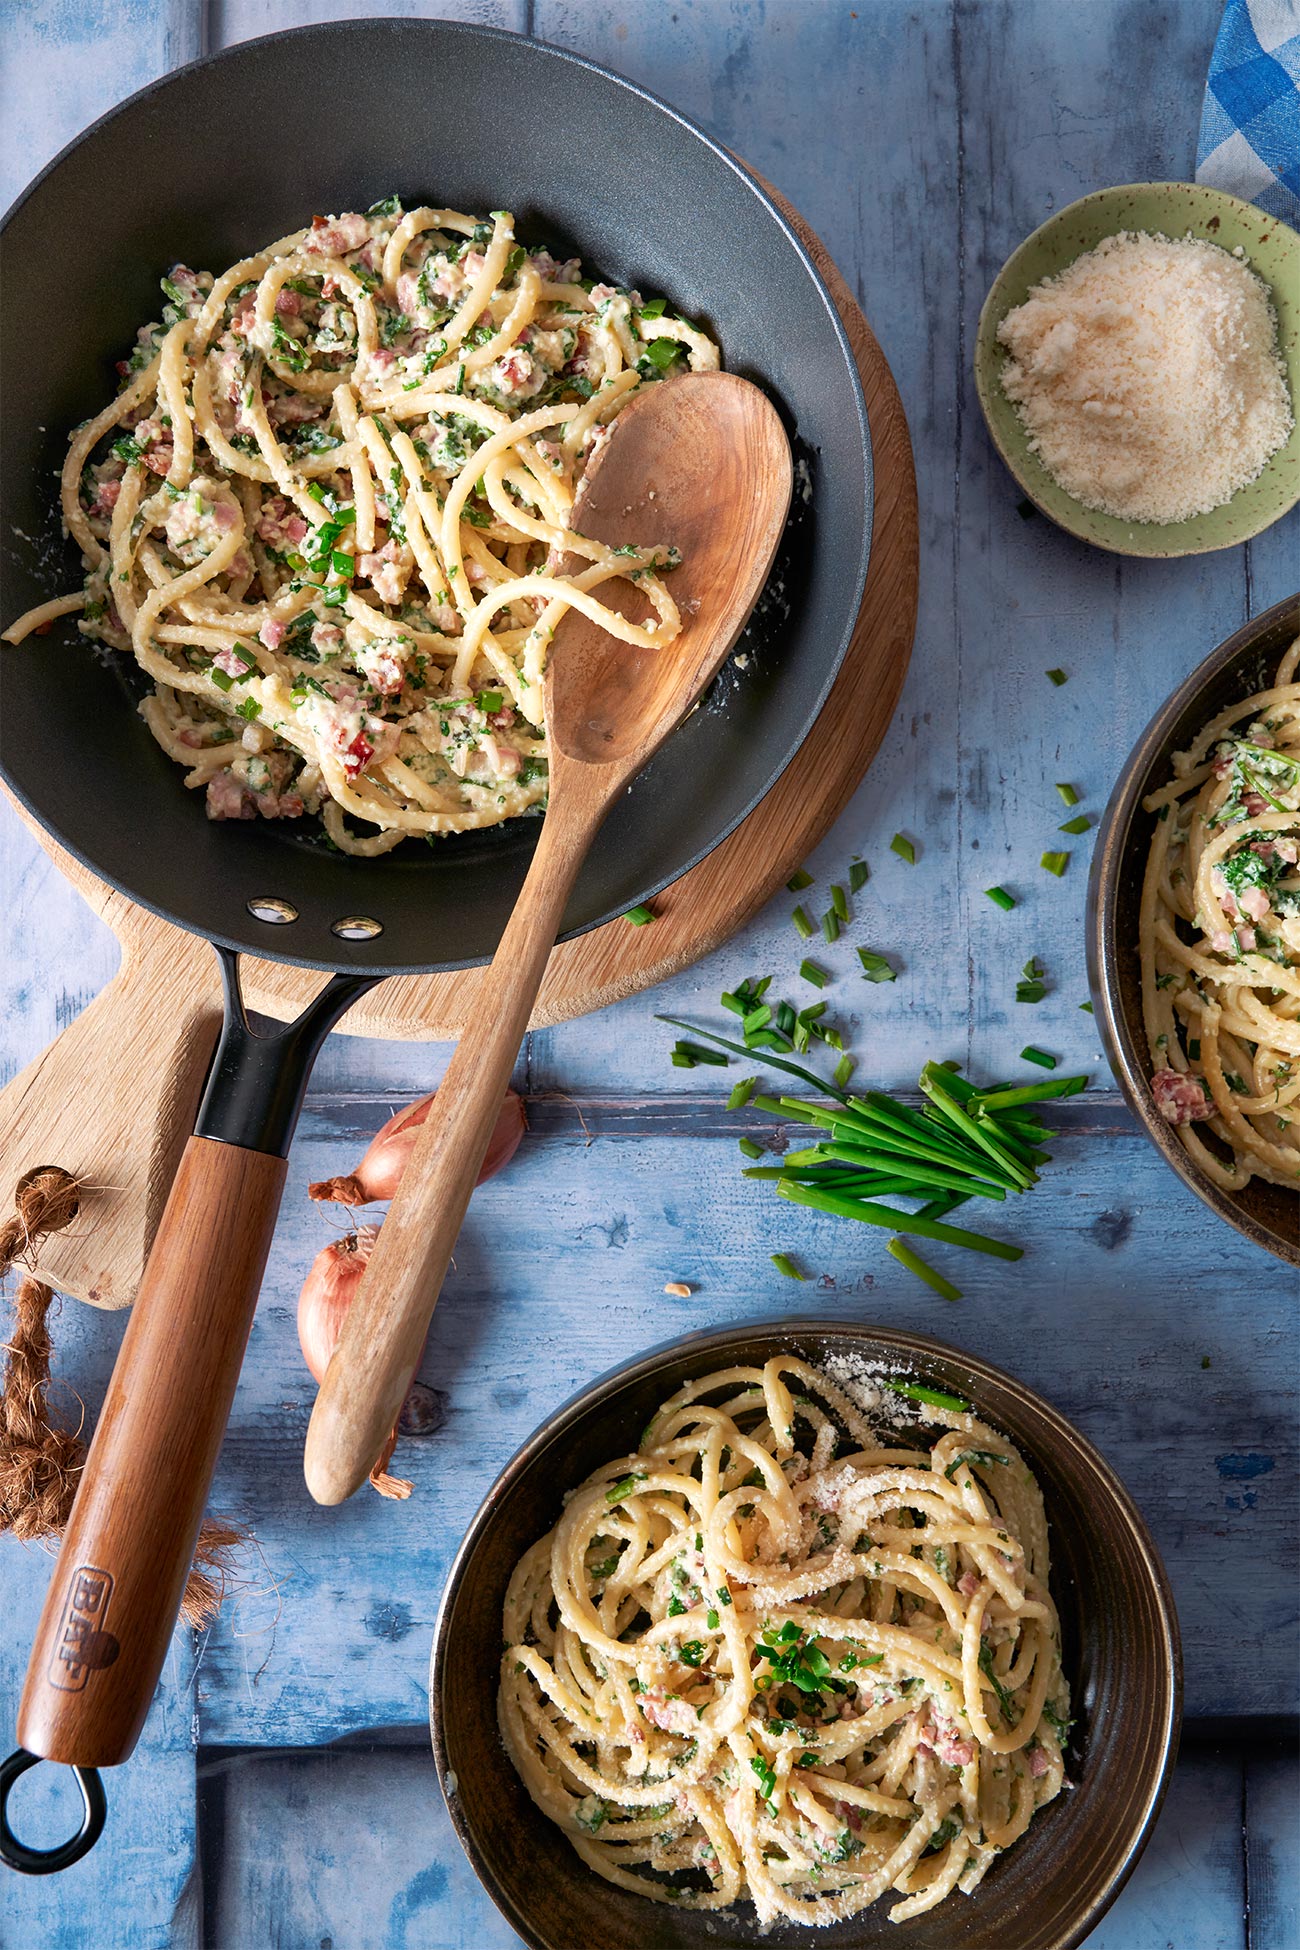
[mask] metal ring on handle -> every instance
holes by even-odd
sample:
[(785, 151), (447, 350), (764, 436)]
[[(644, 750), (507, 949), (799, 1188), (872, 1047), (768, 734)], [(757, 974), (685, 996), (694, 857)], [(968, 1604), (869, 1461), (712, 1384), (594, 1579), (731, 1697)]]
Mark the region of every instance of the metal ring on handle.
[(63, 1870), (82, 1858), (97, 1841), (104, 1827), (107, 1810), (106, 1796), (97, 1768), (73, 1765), (72, 1769), (82, 1796), (84, 1814), (81, 1827), (77, 1834), (59, 1846), (46, 1850), (33, 1849), (19, 1840), (14, 1834), (8, 1820), (7, 1805), (12, 1787), (22, 1775), (42, 1759), (20, 1747), (0, 1765), (0, 1858), (10, 1867), (25, 1874), (49, 1874)]

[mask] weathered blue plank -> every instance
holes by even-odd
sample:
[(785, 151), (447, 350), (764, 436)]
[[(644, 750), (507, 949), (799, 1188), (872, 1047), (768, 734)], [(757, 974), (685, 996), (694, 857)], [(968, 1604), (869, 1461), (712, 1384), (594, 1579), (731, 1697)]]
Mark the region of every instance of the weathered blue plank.
[(1150, 1845), (1109, 1915), (1087, 1940), (1087, 1950), (1259, 1950), (1255, 1936), (1247, 1937), (1240, 1823), (1242, 1761), (1238, 1752), (1193, 1749), (1184, 1750)]
[(1300, 1855), (1296, 1847), (1300, 1784), (1294, 1755), (1275, 1752), (1252, 1757), (1246, 1762), (1243, 1819), (1246, 1835), (1246, 1891), (1250, 1927), (1249, 1950), (1293, 1950), (1300, 1938)]

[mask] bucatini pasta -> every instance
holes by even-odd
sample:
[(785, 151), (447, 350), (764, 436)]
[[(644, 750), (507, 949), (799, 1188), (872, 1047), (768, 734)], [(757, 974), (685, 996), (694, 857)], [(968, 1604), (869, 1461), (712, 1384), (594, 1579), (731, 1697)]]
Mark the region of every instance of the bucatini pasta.
[(956, 1408), (926, 1407), (938, 1439), (878, 1427), (829, 1375), (793, 1356), (710, 1374), (685, 1386), (656, 1413), (636, 1450), (598, 1470), (568, 1498), (560, 1522), (517, 1565), (505, 1603), (499, 1713), (504, 1742), (529, 1792), (593, 1870), (617, 1886), (681, 1907), (722, 1909), (748, 1896), (761, 1920), (832, 1924), (895, 1890), (891, 1919), (900, 1922), (978, 1884), (995, 1858), (1061, 1790), (1069, 1704), (1051, 1595), (1044, 1504), (1029, 1468), (1004, 1437)]
[[(1240, 1191), (1255, 1177), (1300, 1190), (1300, 834), (1300, 643), (1299, 639), (1285, 652), (1271, 686), (1220, 712), (1172, 763), (1173, 780), (1147, 797), (1143, 807), (1157, 816), (1144, 879), (1139, 940), (1144, 1020), (1153, 1069), (1151, 1088), (1158, 1108), (1204, 1173), (1225, 1190)], [(1203, 1141), (1206, 1130), (1223, 1149)]]
[[(642, 384), (683, 368), (716, 369), (718, 350), (708, 336), (635, 291), (583, 278), (580, 263), (516, 243), (512, 216), (402, 207), (393, 197), (366, 211), (319, 219), (214, 277), (178, 266), (163, 280), (164, 317), (142, 328), (114, 403), (74, 432), (62, 476), (63, 516), (87, 568), (84, 590), (33, 609), (4, 634), (13, 643), (78, 610), (81, 632), (136, 658), (155, 686), (140, 710), (216, 819), (321, 817), (330, 839), (345, 852), (377, 854), (403, 840), (494, 824), (544, 805), (547, 786), (541, 682), (548, 643), (560, 618), (575, 605), (627, 643), (667, 645), (681, 625), (661, 573), (676, 561), (669, 537), (611, 551), (569, 526), (576, 483), (619, 410)], [(615, 579), (637, 581), (651, 614), (634, 623), (591, 593)]]

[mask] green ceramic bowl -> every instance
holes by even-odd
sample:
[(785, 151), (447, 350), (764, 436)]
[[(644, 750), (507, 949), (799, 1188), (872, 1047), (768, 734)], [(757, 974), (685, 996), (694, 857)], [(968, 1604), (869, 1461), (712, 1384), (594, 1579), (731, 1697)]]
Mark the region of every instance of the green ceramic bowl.
[(1300, 500), (1300, 423), (1258, 476), (1221, 507), (1176, 523), (1158, 524), (1124, 520), (1089, 509), (1059, 487), (1029, 448), (1027, 432), (1001, 385), (1001, 371), (1007, 355), (996, 339), (1002, 318), (1024, 301), (1033, 285), (1062, 271), (1079, 256), (1118, 231), (1135, 230), (1181, 238), (1189, 233), (1232, 250), (1240, 245), (1251, 267), (1271, 288), (1293, 408), (1300, 404), (1300, 236), (1285, 223), (1224, 192), (1184, 181), (1119, 186), (1089, 194), (1056, 213), (1029, 236), (1002, 268), (980, 312), (974, 363), (978, 396), (994, 445), (1031, 502), (1071, 534), (1105, 549), (1134, 556), (1169, 557), (1213, 551), (1241, 543), (1269, 527)]

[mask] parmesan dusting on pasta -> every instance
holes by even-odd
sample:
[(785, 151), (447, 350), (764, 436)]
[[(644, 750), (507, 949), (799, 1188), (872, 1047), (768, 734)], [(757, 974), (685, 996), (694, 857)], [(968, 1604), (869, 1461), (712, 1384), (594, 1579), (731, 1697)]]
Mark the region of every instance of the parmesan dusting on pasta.
[(1058, 276), (1042, 281), (1000, 324), (997, 337), (1009, 353), (1001, 382), (1028, 430), (1031, 447), (1060, 487), (1086, 506), (1131, 521), (1167, 523), (1211, 511), (1253, 480), (1289, 435), (1294, 423), (1269, 289), (1236, 255), (1203, 240), (1122, 231), (1081, 256)]
[(593, 1870), (618, 1887), (682, 1907), (719, 1910), (748, 1897), (764, 1926), (782, 1917), (814, 1926), (842, 1921), (893, 1890), (892, 1920), (904, 1921), (977, 1884), (1061, 1787), (1069, 1704), (1051, 1595), (1044, 1502), (1029, 1468), (1005, 1438), (954, 1403), (910, 1410), (906, 1429), (886, 1428), (862, 1404), (886, 1393), (856, 1372), (843, 1385), (794, 1355), (711, 1374), (684, 1386), (654, 1415), (636, 1450), (599, 1469), (569, 1497), (558, 1525), (520, 1560), (506, 1596), (499, 1710), (504, 1743), (531, 1795)]

